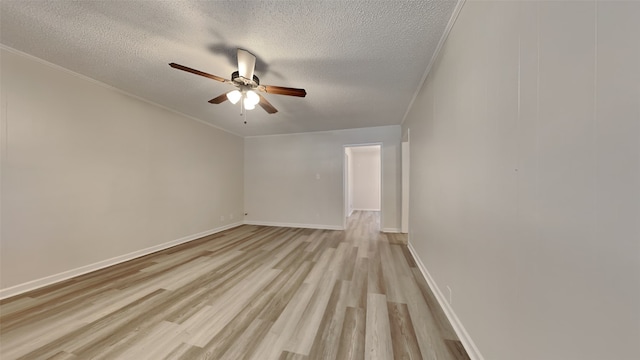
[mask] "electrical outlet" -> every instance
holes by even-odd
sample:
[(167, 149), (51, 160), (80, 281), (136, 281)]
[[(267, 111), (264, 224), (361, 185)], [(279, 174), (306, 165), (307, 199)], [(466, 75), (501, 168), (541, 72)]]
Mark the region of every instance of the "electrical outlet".
[(230, 213), (229, 215), (229, 219), (233, 219), (234, 217), (233, 213)]

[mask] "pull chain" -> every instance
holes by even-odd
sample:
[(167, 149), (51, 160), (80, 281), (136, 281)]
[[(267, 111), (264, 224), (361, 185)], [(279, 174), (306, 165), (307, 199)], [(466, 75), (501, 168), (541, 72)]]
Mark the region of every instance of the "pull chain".
[(245, 98), (243, 97), (245, 96), (241, 97), (240, 102), (241, 111), (240, 114), (241, 118), (243, 115), (244, 119), (244, 124), (247, 124), (247, 120), (246, 119), (248, 110), (247, 112), (244, 108), (244, 104)]

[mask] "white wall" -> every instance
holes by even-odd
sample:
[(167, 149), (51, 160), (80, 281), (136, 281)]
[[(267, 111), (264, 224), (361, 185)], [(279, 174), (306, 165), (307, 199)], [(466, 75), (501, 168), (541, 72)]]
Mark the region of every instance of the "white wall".
[(403, 125), (411, 130), (411, 177), (410, 242), (441, 290), (452, 289), (452, 308), (486, 359), (497, 360), (640, 359), (640, 316), (640, 8), (640, 2), (561, 2), (466, 2), (441, 53)]
[(344, 203), (343, 198), (343, 173), (344, 145), (371, 143), (382, 143), (382, 199), (383, 229), (397, 230), (400, 225), (400, 125), (368, 128), (298, 134), (245, 138), (245, 208), (248, 213), (246, 220), (252, 223), (271, 224), (284, 224), (330, 228), (342, 228)]
[(380, 211), (380, 191), (381, 185), (380, 180), (381, 152), (379, 146), (362, 146), (358, 147), (352, 147), (353, 168), (351, 173), (353, 178), (352, 190), (353, 198), (353, 210)]
[(5, 289), (196, 234), (213, 230), (243, 220), (243, 139), (239, 137), (134, 98), (105, 86), (40, 61), (1, 49), (1, 147), (2, 155), (1, 178), (1, 288)]

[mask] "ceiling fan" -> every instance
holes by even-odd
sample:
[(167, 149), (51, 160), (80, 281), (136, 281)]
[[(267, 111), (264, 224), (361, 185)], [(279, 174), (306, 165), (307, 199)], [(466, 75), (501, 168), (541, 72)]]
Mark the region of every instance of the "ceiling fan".
[(237, 88), (207, 101), (213, 104), (219, 104), (227, 100), (234, 104), (241, 101), (241, 109), (252, 110), (256, 105), (260, 105), (267, 113), (272, 114), (279, 111), (261, 95), (255, 91), (271, 94), (301, 97), (306, 97), (306, 92), (304, 89), (292, 88), (268, 85), (261, 85), (258, 77), (254, 75), (256, 57), (248, 51), (241, 49), (237, 49), (238, 71), (231, 73), (231, 80), (197, 70), (175, 63), (169, 63), (171, 67), (235, 86)]

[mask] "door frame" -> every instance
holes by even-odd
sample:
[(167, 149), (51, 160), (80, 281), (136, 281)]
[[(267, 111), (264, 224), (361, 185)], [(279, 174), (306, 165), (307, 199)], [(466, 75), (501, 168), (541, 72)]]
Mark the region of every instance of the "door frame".
[(401, 216), (400, 233), (407, 233), (407, 239), (409, 239), (411, 233), (410, 228), (410, 220), (411, 198), (410, 194), (411, 188), (410, 178), (411, 158), (410, 128), (407, 128), (401, 139)]

